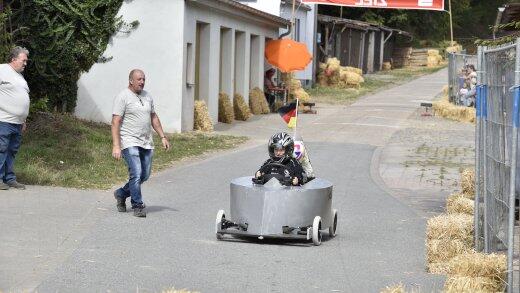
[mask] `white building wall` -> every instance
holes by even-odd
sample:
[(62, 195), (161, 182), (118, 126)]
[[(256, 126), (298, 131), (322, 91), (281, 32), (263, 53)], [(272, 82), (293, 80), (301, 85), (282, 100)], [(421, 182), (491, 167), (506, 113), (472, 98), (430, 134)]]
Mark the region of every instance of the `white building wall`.
[[(207, 87), (206, 95), (202, 98), (207, 102), (209, 114), (214, 124), (218, 122), (218, 96), (220, 88), (232, 98), (234, 93), (240, 93), (248, 103), (250, 75), (250, 34), (256, 35), (264, 39), (268, 37), (274, 39), (278, 37), (279, 27), (267, 20), (260, 22), (251, 19), (251, 16), (235, 11), (236, 15), (220, 11), (197, 2), (186, 1), (186, 11), (184, 25), (184, 43), (192, 43), (196, 47), (196, 31), (197, 23), (207, 23), (210, 27), (211, 41), (207, 50), (210, 54), (207, 71), (199, 73), (207, 76), (207, 84), (199, 86)], [(194, 90), (184, 85), (182, 130), (191, 130), (193, 126), (193, 116)], [(233, 81), (227, 81), (219, 76), (220, 72), (220, 56), (229, 56), (229, 51), (220, 53), (221, 41), (221, 27), (230, 29), (226, 38), (234, 44), (225, 43), (225, 47), (229, 50), (234, 50), (234, 56), (230, 58), (222, 57), (226, 60), (230, 60), (233, 64), (226, 62), (223, 66), (223, 74), (234, 76)], [(236, 36), (236, 31), (243, 32), (243, 40), (239, 40), (239, 46), (235, 46), (237, 41)], [(237, 55), (244, 62), (243, 66), (237, 67), (234, 63)], [(254, 74), (263, 76), (263, 68), (259, 68), (262, 72)], [(259, 42), (260, 47), (265, 42)], [(235, 72), (238, 68), (239, 72)]]
[[(296, 39), (300, 42), (306, 44), (307, 48), (312, 56), (315, 56), (314, 51), (315, 34), (316, 26), (315, 28), (316, 23), (315, 19), (317, 11), (316, 5), (312, 4), (310, 5), (306, 5), (311, 7), (310, 11), (303, 9), (296, 4), (295, 11), (295, 18), (299, 20), (300, 26), (299, 35)], [(313, 78), (313, 62), (310, 62), (304, 70), (295, 72), (295, 78), (302, 80), (307, 80), (311, 81)], [(292, 6), (291, 1), (286, 1), (286, 4), (281, 6), (281, 13), (280, 17), (291, 20), (292, 14)], [(285, 29), (280, 29), (280, 35), (288, 31)], [(288, 36), (289, 38), (292, 34)]]
[(78, 82), (78, 98), (75, 115), (81, 118), (96, 121), (109, 123), (111, 119), (113, 98), (128, 85), (128, 76), (130, 69), (141, 68), (146, 73), (146, 82), (145, 89), (149, 91), (154, 98), (155, 108), (161, 120), (164, 129), (168, 132), (181, 131), (181, 107), (183, 80), (183, 43), (184, 1), (155, 0), (153, 5), (143, 0), (136, 1), (124, 2), (118, 14), (127, 22), (138, 20), (140, 24), (138, 28), (129, 34), (119, 33), (112, 37), (104, 56), (113, 56), (112, 60), (106, 63), (94, 64), (89, 72), (82, 74)]

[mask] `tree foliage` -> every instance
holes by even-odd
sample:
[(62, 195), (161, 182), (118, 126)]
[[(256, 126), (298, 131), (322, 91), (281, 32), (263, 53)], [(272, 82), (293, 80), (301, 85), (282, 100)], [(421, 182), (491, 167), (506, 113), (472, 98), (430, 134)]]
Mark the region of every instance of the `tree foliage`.
[[(89, 70), (94, 63), (99, 61), (101, 56), (105, 49), (111, 36), (124, 24), (120, 17), (116, 16), (124, 0), (29, 0), (27, 1), (12, 1), (4, 5), (4, 12), (2, 17), (4, 27), (10, 26), (8, 30), (11, 34), (10, 38), (4, 38), (5, 46), (0, 48), (9, 47), (14, 44), (23, 46), (29, 49), (31, 61), (26, 69), (25, 75), (30, 87), (32, 99), (46, 99), (52, 109), (60, 111), (73, 111), (76, 104), (77, 87), (76, 83), (81, 73)], [(18, 30), (20, 34), (14, 34)]]

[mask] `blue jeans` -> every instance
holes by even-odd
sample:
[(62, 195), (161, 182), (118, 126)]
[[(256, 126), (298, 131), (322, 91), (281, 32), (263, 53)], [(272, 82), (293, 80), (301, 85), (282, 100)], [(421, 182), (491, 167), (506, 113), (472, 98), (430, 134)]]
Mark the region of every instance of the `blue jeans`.
[(19, 149), (21, 143), (22, 133), (22, 124), (16, 124), (4, 122), (0, 122), (0, 175), (4, 183), (15, 181), (16, 177), (14, 173), (14, 164), (15, 156)]
[(123, 157), (128, 167), (129, 175), (129, 181), (122, 187), (116, 190), (116, 196), (123, 198), (131, 197), (132, 208), (142, 207), (143, 205), (141, 190), (141, 185), (150, 177), (153, 153), (153, 149), (146, 149), (139, 147), (129, 147), (122, 150)]

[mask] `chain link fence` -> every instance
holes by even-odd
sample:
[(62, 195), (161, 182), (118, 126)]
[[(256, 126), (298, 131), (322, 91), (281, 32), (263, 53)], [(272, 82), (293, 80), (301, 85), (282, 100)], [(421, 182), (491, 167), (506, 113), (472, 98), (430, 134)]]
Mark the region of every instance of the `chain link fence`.
[[(492, 252), (507, 253), (508, 267), (508, 292), (512, 292), (514, 281), (518, 274), (518, 268), (513, 272), (513, 261), (516, 254), (514, 245), (515, 231), (515, 201), (517, 186), (520, 180), (515, 180), (517, 176), (517, 170), (520, 166), (517, 159), (520, 94), (518, 87), (520, 83), (520, 41), (516, 43), (493, 48), (479, 47), (477, 58), (477, 70), (476, 107), (477, 112), (476, 135), (476, 183), (475, 206), (475, 241), (476, 249), (488, 253)], [(462, 61), (454, 61), (455, 66), (460, 65)], [(457, 59), (463, 57), (453, 57)]]
[(465, 78), (466, 80), (465, 72), (466, 68), (470, 65), (477, 66), (477, 55), (472, 55), (456, 53), (449, 53), (448, 56), (449, 92), (449, 101), (454, 104), (458, 105), (462, 105), (463, 101), (461, 98), (461, 89), (464, 88)]

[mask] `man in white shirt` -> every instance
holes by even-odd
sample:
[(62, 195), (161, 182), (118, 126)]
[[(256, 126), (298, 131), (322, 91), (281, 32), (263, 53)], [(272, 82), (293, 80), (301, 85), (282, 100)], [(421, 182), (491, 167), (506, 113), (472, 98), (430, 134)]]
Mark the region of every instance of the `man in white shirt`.
[(136, 217), (146, 217), (145, 206), (142, 200), (141, 188), (141, 184), (149, 178), (151, 170), (151, 166), (154, 148), (152, 133), (152, 127), (161, 138), (164, 149), (168, 150), (170, 145), (163, 131), (159, 118), (155, 112), (154, 103), (150, 94), (144, 90), (145, 76), (143, 70), (135, 69), (129, 73), (129, 83), (128, 87), (121, 91), (115, 99), (113, 104), (112, 131), (113, 146), (112, 155), (115, 159), (119, 159), (123, 157), (128, 166), (129, 174), (129, 180), (125, 185), (114, 192), (117, 204), (116, 205), (119, 212), (126, 212), (126, 198), (131, 197), (132, 208)]
[(17, 182), (13, 167), (15, 158), (21, 143), (22, 133), (25, 129), (25, 121), (29, 112), (29, 87), (22, 74), (21, 74), (26, 67), (29, 53), (27, 49), (20, 47), (14, 47), (10, 52), (7, 64), (0, 64), (0, 175), (2, 179), (0, 183), (0, 190), (6, 190), (10, 188), (25, 189), (24, 185)]

